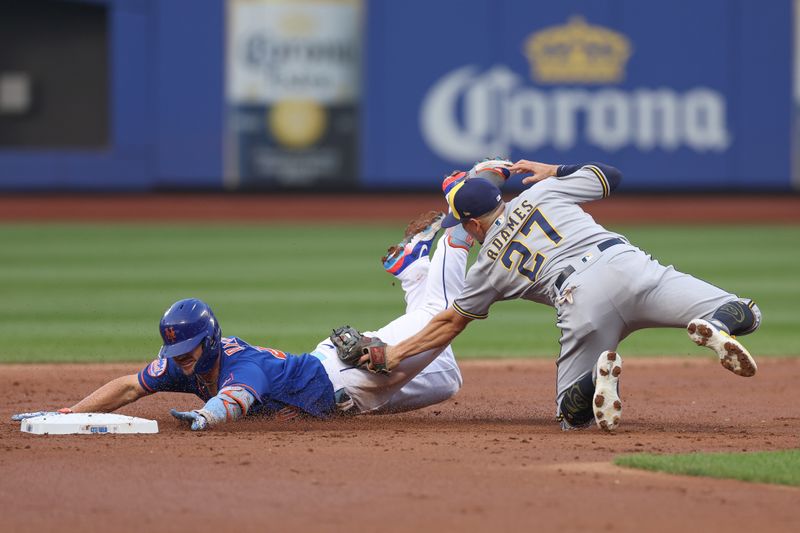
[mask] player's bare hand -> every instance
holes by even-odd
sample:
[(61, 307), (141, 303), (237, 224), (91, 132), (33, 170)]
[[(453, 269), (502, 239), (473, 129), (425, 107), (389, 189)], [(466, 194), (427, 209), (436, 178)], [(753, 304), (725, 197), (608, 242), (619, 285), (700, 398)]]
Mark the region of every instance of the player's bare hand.
[(509, 169), (512, 174), (532, 174), (522, 180), (522, 184), (530, 184), (535, 183), (556, 175), (558, 169), (558, 165), (552, 165), (534, 161), (524, 160), (516, 161)]
[(389, 374), (392, 369), (396, 367), (399, 361), (395, 362), (389, 367), (388, 350), (389, 347), (381, 342), (379, 346), (372, 347), (359, 358), (356, 366), (374, 373)]

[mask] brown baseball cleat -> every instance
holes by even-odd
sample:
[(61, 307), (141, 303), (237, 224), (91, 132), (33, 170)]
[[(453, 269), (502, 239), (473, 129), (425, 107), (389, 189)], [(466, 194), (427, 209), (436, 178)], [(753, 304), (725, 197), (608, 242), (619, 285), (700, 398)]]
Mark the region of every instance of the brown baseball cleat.
[(409, 238), (433, 226), (436, 222), (440, 222), (445, 213), (433, 210), (426, 213), (421, 214), (414, 218), (407, 226), (404, 235), (404, 239), (409, 240)]
[(723, 367), (737, 375), (745, 377), (751, 377), (757, 372), (757, 366), (755, 361), (744, 346), (735, 338), (708, 321), (701, 319), (693, 319), (687, 326), (687, 332), (691, 340), (699, 346), (705, 346), (716, 352)]
[(382, 258), (384, 269), (396, 277), (417, 260), (428, 255), (431, 249), (433, 240), (441, 229), (441, 224), (444, 214), (437, 211), (430, 211), (420, 215), (411, 221), (406, 228), (403, 240), (397, 244), (390, 247)]
[(614, 351), (605, 351), (600, 356), (596, 365), (595, 388), (593, 399), (593, 406), (596, 424), (602, 429), (610, 432), (616, 429), (620, 422), (622, 410), (622, 404), (619, 394), (619, 379), (622, 369), (622, 358)]

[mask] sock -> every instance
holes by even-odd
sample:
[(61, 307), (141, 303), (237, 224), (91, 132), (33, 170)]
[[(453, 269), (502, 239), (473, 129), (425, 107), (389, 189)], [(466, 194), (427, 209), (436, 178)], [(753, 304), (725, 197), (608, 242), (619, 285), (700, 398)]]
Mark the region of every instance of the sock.
[(472, 247), (474, 240), (460, 224), (449, 229), (448, 228), (447, 241), (450, 246), (456, 248), (460, 248), (468, 250)]
[(581, 427), (587, 425), (594, 420), (594, 415), (592, 407), (592, 403), (595, 390), (594, 378), (594, 372), (590, 371), (585, 374), (569, 387), (565, 393), (561, 401), (559, 411), (567, 423), (573, 427)]
[(761, 312), (757, 305), (752, 300), (746, 299), (741, 300), (735, 300), (724, 304), (717, 309), (712, 316), (711, 322), (722, 329), (726, 331), (731, 335), (745, 335), (753, 332), (760, 326), (761, 318)]

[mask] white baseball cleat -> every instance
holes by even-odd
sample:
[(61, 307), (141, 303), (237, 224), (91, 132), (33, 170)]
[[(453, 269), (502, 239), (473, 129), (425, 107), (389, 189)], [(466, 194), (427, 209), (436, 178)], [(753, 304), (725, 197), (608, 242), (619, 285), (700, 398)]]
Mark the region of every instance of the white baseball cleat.
[(756, 363), (745, 347), (735, 338), (708, 321), (701, 319), (694, 319), (687, 325), (687, 331), (691, 340), (699, 346), (705, 346), (715, 351), (719, 358), (722, 366), (739, 376), (750, 377), (756, 373), (757, 369)]
[(509, 178), (511, 174), (509, 168), (514, 164), (510, 160), (501, 158), (487, 158), (475, 164), (467, 173), (466, 179), (470, 179), (479, 176), (490, 181), (495, 184), (498, 188), (502, 188), (505, 183)]
[(618, 389), (619, 377), (622, 370), (622, 358), (615, 351), (605, 351), (599, 356), (596, 367), (595, 391), (593, 399), (593, 407), (596, 424), (603, 430), (612, 431), (619, 426), (622, 410), (622, 405)]
[(459, 184), (468, 179), (479, 177), (486, 179), (494, 184), (499, 188), (502, 188), (506, 181), (510, 178), (511, 174), (509, 169), (514, 164), (510, 160), (499, 158), (487, 158), (474, 164), (468, 171), (455, 170), (443, 178), (442, 187), (442, 191), (447, 198), (451, 191)]

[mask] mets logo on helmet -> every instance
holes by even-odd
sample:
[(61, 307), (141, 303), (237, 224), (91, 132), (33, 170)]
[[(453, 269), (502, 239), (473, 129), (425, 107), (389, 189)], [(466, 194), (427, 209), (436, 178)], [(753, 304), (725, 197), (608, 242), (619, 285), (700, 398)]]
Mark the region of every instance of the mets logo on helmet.
[(173, 327), (169, 327), (164, 330), (164, 334), (168, 342), (175, 342), (176, 340), (176, 335), (175, 331)]

